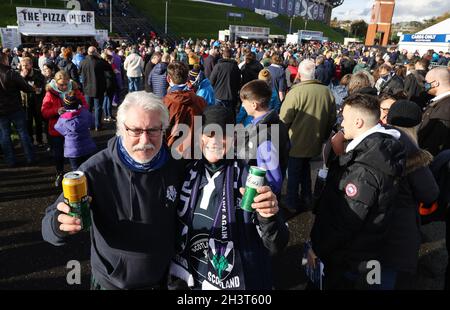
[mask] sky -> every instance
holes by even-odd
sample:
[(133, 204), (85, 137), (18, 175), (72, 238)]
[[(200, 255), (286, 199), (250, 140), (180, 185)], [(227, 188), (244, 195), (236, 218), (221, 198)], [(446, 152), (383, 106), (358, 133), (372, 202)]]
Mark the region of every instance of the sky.
[[(450, 0), (396, 0), (393, 21), (394, 23), (406, 21), (422, 21), (429, 18), (441, 15), (445, 12), (450, 11)], [(344, 0), (344, 4), (334, 9), (332, 14), (332, 18), (337, 17), (338, 20), (350, 20), (363, 19), (367, 22), (370, 22), (371, 11), (374, 1), (375, 0)]]

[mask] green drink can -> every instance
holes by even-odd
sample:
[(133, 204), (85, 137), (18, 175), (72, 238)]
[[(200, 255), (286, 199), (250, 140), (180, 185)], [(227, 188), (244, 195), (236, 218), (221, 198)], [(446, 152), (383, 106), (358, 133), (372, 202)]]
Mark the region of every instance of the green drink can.
[(246, 182), (246, 186), (245, 191), (241, 204), (241, 208), (245, 211), (249, 212), (253, 212), (255, 210), (251, 206), (254, 201), (254, 199), (257, 195), (257, 188), (258, 188), (264, 185), (266, 170), (255, 166), (251, 166), (249, 172)]

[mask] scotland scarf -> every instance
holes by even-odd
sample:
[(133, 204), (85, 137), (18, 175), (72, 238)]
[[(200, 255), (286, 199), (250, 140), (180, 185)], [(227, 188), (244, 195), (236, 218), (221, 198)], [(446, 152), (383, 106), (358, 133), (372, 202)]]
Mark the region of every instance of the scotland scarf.
[[(240, 204), (241, 199), (238, 190), (238, 181), (240, 172), (237, 162), (231, 162), (226, 164), (224, 169), (221, 173), (225, 173), (221, 202), (217, 209), (213, 224), (208, 239), (208, 245), (205, 256), (207, 256), (208, 266), (208, 271), (201, 285), (202, 289), (213, 289), (240, 290), (245, 289), (245, 282), (242, 263), (239, 252), (235, 247), (235, 241), (237, 240), (236, 221), (236, 209)], [(190, 263), (191, 258), (190, 253), (191, 246), (190, 241), (191, 236), (193, 215), (199, 194), (199, 189), (202, 176), (205, 170), (205, 166), (202, 161), (198, 161), (190, 171), (190, 177), (188, 181), (184, 183), (180, 199), (185, 203), (180, 204), (177, 212), (180, 222), (180, 226), (179, 230), (181, 237), (179, 252), (175, 257), (170, 268), (170, 274), (184, 280), (190, 288), (195, 286), (193, 274), (193, 269)]]

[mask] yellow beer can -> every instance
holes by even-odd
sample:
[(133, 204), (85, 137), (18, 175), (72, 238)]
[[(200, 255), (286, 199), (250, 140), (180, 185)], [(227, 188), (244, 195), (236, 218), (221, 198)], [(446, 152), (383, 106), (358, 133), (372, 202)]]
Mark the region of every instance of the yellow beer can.
[(70, 209), (69, 215), (73, 217), (81, 219), (81, 226), (84, 231), (89, 228), (91, 224), (91, 219), (90, 214), (88, 197), (87, 192), (87, 182), (86, 177), (84, 173), (80, 171), (75, 171), (65, 174), (62, 183), (64, 198), (64, 202), (69, 205)]

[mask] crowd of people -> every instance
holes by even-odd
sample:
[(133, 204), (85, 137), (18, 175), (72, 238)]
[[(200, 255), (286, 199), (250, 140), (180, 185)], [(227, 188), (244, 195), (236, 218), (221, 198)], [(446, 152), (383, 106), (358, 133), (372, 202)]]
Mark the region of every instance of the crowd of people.
[[(92, 289), (187, 289), (272, 289), (271, 256), (282, 251), (290, 240), (285, 216), (312, 210), (315, 215), (307, 264), (314, 267), (318, 257), (325, 265), (325, 289), (404, 289), (414, 287), (421, 236), (421, 215), (419, 205), (438, 202), (441, 208), (448, 207), (450, 147), (450, 53), (429, 51), (426, 56), (390, 48), (386, 50), (359, 45), (345, 46), (335, 43), (306, 43), (294, 46), (251, 42), (221, 42), (217, 40), (184, 40), (173, 46), (153, 35), (134, 45), (109, 41), (102, 47), (53, 47), (41, 45), (34, 49), (2, 50), (0, 69), (0, 100), (1, 144), (7, 166), (17, 165), (10, 136), (12, 122), (20, 136), (28, 164), (35, 164), (34, 146), (42, 147), (46, 134), (56, 167), (55, 186), (59, 186), (64, 172), (64, 158), (69, 158), (72, 170), (82, 170), (87, 176), (92, 218), (91, 241)], [(80, 219), (68, 216), (70, 210), (61, 196), (47, 211), (41, 224), (44, 240), (56, 245), (66, 244), (81, 228)], [(260, 188), (252, 206), (254, 213), (240, 209), (250, 165), (266, 169), (266, 185)], [(226, 157), (237, 137), (226, 130), (227, 125), (243, 124), (249, 133), (241, 150), (255, 155), (245, 159)], [(89, 130), (100, 131), (105, 122), (116, 122), (118, 134), (109, 141), (107, 149), (98, 151)], [(323, 186), (312, 185), (310, 160), (322, 155), (324, 163)], [(381, 283), (371, 286), (366, 282), (367, 262), (372, 260), (382, 262)], [(250, 137), (270, 133), (255, 146)], [(184, 124), (190, 130), (184, 140), (179, 130)], [(195, 119), (201, 119), (201, 132), (196, 132)], [(201, 158), (194, 158), (195, 147), (201, 148)], [(447, 249), (450, 226), (447, 213)], [(285, 198), (281, 193), (285, 181), (287, 185)], [(213, 123), (219, 130), (207, 130)], [(447, 270), (446, 289), (450, 284)], [(113, 106), (119, 106), (115, 116)]]

